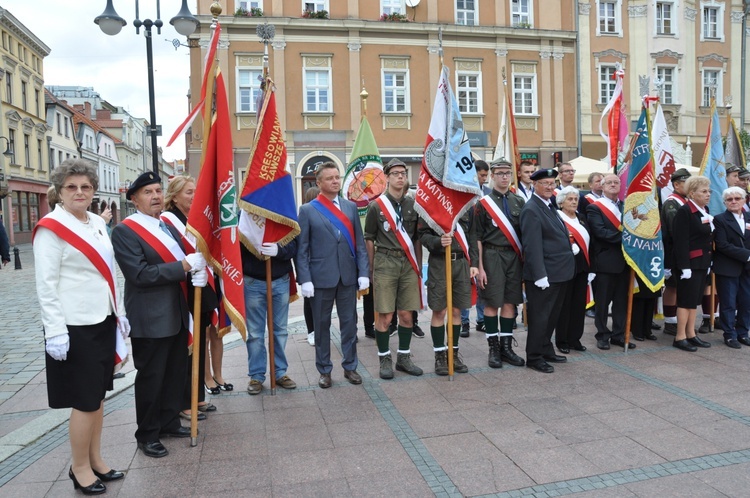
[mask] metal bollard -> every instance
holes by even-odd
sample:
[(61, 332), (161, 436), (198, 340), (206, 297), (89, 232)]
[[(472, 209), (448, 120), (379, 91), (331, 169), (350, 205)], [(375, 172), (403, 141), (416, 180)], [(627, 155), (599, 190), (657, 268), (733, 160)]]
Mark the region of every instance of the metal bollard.
[(21, 263), (19, 249), (15, 246), (13, 250), (14, 254), (14, 258), (15, 270), (20, 270), (22, 269), (22, 265)]

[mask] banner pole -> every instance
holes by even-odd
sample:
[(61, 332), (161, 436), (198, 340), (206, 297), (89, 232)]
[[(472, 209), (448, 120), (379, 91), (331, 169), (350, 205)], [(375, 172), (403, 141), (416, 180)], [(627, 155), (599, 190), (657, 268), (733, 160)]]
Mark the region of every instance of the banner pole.
[(627, 310), (625, 332), (624, 342), (625, 344), (624, 351), (626, 355), (629, 348), (630, 337), (630, 333), (632, 318), (633, 296), (635, 277), (635, 271), (631, 268), (630, 274), (628, 295)]
[(453, 315), (452, 311), (453, 307), (452, 298), (452, 270), (451, 249), (451, 245), (448, 245), (445, 249), (446, 288), (446, 300), (447, 304), (446, 309), (447, 317), (446, 338), (447, 336), (448, 353), (447, 357), (448, 359), (449, 381), (453, 381), (454, 370), (453, 329)]
[(203, 338), (200, 331), (201, 323), (201, 315), (202, 287), (194, 287), (193, 324), (193, 335), (191, 383), (191, 422), (190, 426), (191, 432), (191, 439), (190, 446), (193, 447), (197, 446), (198, 421), (198, 390), (200, 367), (200, 342)]
[(276, 394), (275, 358), (274, 345), (273, 307), (272, 282), (272, 275), (271, 260), (269, 257), (266, 261), (266, 289), (267, 311), (268, 345), (269, 365), (269, 370), (271, 390), (272, 395)]

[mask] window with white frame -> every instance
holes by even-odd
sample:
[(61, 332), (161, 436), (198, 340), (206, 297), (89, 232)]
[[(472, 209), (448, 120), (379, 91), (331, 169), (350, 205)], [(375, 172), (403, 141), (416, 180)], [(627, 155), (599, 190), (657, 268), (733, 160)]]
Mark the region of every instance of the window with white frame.
[(602, 64), (599, 68), (599, 104), (607, 104), (613, 96), (616, 84), (615, 74), (617, 70), (616, 65), (606, 65)]
[(598, 18), (597, 29), (597, 34), (620, 34), (621, 30), (621, 0), (616, 0), (610, 1), (600, 0), (596, 3), (598, 4), (597, 13)]
[(305, 112), (331, 112), (330, 99), (331, 90), (330, 79), (331, 74), (330, 68), (320, 69), (310, 69), (306, 68), (304, 71), (305, 93)]
[(660, 97), (661, 103), (666, 105), (675, 104), (678, 102), (676, 91), (675, 70), (675, 66), (657, 66), (656, 71), (656, 78), (662, 82)]
[(383, 102), (383, 112), (388, 113), (400, 113), (409, 112), (409, 79), (408, 70), (403, 70), (383, 69), (382, 74)]
[(674, 18), (675, 10), (675, 4), (671, 1), (657, 1), (655, 14), (656, 30), (656, 35), (675, 35), (675, 22)]
[(325, 10), (325, 11), (329, 11), (328, 4), (328, 0), (306, 1), (303, 0), (302, 4), (303, 6), (303, 12), (317, 12)]
[(380, 0), (381, 6), (381, 13), (389, 14), (405, 14), (405, 5), (404, 0)]
[(515, 115), (533, 115), (537, 114), (536, 109), (536, 74), (530, 74), (514, 73), (513, 78), (513, 106)]
[(511, 0), (511, 16), (512, 26), (517, 27), (529, 27), (533, 26), (533, 9), (532, 0)]
[(701, 41), (706, 40), (713, 40), (724, 41), (724, 24), (723, 20), (724, 14), (724, 3), (711, 0), (713, 1), (701, 2)]
[(721, 73), (721, 69), (702, 69), (702, 99), (701, 106), (708, 107), (711, 105), (711, 97), (713, 96), (716, 100), (716, 102), (722, 102), (721, 87), (722, 89)]
[(262, 68), (258, 67), (237, 67), (237, 112), (248, 112), (253, 113), (257, 112), (257, 102), (261, 94), (259, 77), (262, 76)]
[(240, 1), (239, 3), (239, 7), (248, 11), (252, 8), (262, 8), (262, 2), (261, 0), (251, 1), (253, 0), (249, 0), (247, 1)]
[(481, 85), (481, 73), (477, 72), (460, 71), (456, 73), (456, 89), (459, 111), (463, 114), (476, 114), (482, 112)]
[(456, 0), (456, 24), (463, 25), (476, 25), (478, 20), (478, 0)]

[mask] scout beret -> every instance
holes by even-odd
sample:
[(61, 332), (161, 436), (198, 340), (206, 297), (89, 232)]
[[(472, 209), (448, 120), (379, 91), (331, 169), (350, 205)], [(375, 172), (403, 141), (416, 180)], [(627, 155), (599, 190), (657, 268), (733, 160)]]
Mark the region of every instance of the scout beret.
[(133, 194), (134, 194), (141, 188), (148, 185), (155, 184), (161, 184), (161, 180), (159, 176), (152, 172), (147, 172), (142, 174), (133, 181), (130, 186), (126, 193), (126, 199), (130, 200)]

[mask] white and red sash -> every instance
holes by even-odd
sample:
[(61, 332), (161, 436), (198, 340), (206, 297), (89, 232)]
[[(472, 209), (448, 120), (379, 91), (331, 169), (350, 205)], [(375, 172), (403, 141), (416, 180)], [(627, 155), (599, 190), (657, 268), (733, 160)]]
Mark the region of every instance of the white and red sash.
[(469, 254), (468, 241), (464, 231), (459, 222), (456, 226), (455, 233), (456, 239), (463, 252), (466, 259), (471, 267), (471, 260)]
[[(159, 229), (152, 231), (149, 226), (149, 221), (147, 216), (138, 212), (124, 219), (122, 223), (130, 228), (154, 250), (165, 263), (179, 262), (185, 259), (185, 253), (179, 245), (177, 241)], [(187, 281), (183, 279), (180, 283), (186, 303), (188, 302), (188, 296)], [(193, 343), (192, 324), (193, 320), (191, 312), (190, 317), (188, 347), (191, 348)]]
[[(82, 253), (98, 271), (107, 283), (109, 290), (109, 299), (115, 314), (119, 316), (117, 292), (117, 287), (115, 281), (114, 257), (112, 251), (86, 230), (82, 230), (70, 222), (69, 216), (60, 216), (57, 210), (41, 219), (35, 227), (32, 234), (32, 241), (38, 227), (46, 228), (70, 245)], [(127, 360), (128, 350), (124, 340), (119, 332), (115, 330), (115, 372), (119, 371)]]
[(421, 301), (423, 309), (426, 305), (425, 297), (422, 288), (422, 281), (421, 266), (417, 260), (414, 246), (410, 238), (405, 233), (402, 224), (396, 222), (396, 214), (393, 206), (389, 198), (384, 195), (380, 195), (376, 200), (388, 222), (391, 226), (394, 233), (398, 241), (405, 253), (410, 264), (417, 275), (419, 283), (420, 303)]
[(604, 198), (601, 198), (596, 201), (593, 204), (599, 207), (602, 213), (610, 222), (610, 223), (620, 231), (623, 229), (621, 221), (621, 214), (615, 205), (608, 199)]
[(510, 221), (503, 212), (497, 205), (490, 195), (485, 195), (479, 201), (498, 227), (504, 234), (519, 257), (522, 257), (523, 248), (520, 239)]
[(594, 194), (590, 192), (583, 196), (590, 202), (588, 203), (593, 203), (597, 201), (597, 200), (601, 198), (601, 196), (597, 196)]
[(666, 200), (674, 200), (679, 206), (683, 206), (685, 203), (685, 199), (681, 196), (675, 193), (673, 193), (668, 196)]
[[(589, 267), (591, 266), (589, 253), (590, 237), (589, 233), (585, 229), (581, 230), (581, 225), (577, 226), (571, 221), (569, 217), (560, 211), (558, 211), (560, 217), (571, 235), (582, 252)], [(593, 291), (591, 283), (587, 282), (586, 308), (589, 308), (594, 305), (593, 296)]]
[[(196, 241), (194, 235), (188, 231), (185, 225), (176, 215), (168, 211), (164, 211), (159, 218), (167, 224), (173, 226), (180, 234), (183, 245), (185, 249), (185, 254), (193, 254), (196, 250)], [(214, 273), (211, 267), (207, 265), (208, 280), (207, 285), (211, 287), (218, 296)], [(212, 313), (211, 324), (216, 328), (219, 323), (219, 309), (214, 309)]]

